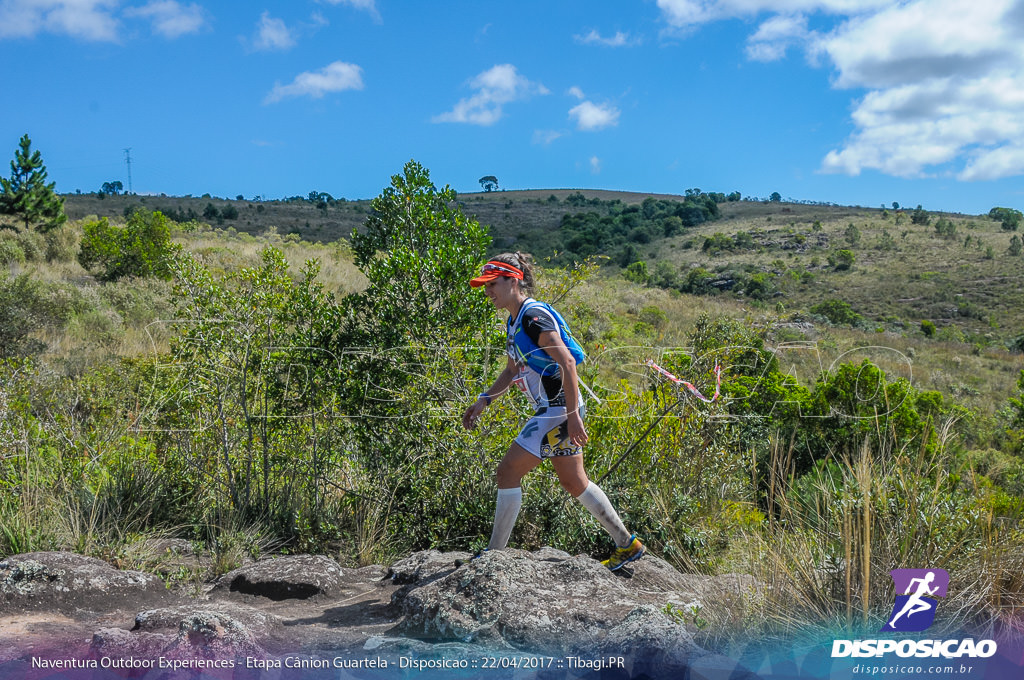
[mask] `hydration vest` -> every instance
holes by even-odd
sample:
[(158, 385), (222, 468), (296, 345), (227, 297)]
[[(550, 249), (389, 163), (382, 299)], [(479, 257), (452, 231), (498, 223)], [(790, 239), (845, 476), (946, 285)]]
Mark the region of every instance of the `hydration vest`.
[(514, 322), (510, 316), (507, 325), (507, 331), (510, 342), (509, 350), (514, 352), (514, 359), (527, 365), (543, 377), (553, 375), (558, 369), (558, 364), (543, 349), (533, 342), (523, 328), (521, 321), (528, 308), (541, 307), (551, 314), (556, 321), (561, 339), (578, 365), (585, 361), (586, 356), (582, 347), (573, 337), (563, 317), (547, 303), (528, 298), (523, 304)]

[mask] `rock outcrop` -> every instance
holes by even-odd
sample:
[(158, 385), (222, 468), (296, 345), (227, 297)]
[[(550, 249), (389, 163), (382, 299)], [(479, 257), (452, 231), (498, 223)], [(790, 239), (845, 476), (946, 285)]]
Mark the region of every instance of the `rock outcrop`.
[(118, 570), (102, 560), (67, 552), (37, 552), (17, 555), (0, 561), (0, 611), (57, 611), (71, 614), (85, 611), (102, 612), (111, 609), (114, 599), (126, 599), (137, 606), (152, 606), (170, 601), (171, 597), (163, 581), (157, 576), (137, 571)]
[(488, 552), (473, 560), (453, 562), (451, 556), (433, 551), (418, 553), (392, 565), (392, 580), (404, 586), (391, 597), (400, 619), (399, 629), (410, 637), (448, 642), (477, 643), (493, 649), (505, 649), (556, 656), (625, 657), (643, 665), (643, 671), (661, 676), (698, 664), (728, 667), (728, 660), (717, 658), (695, 644), (691, 629), (671, 614), (669, 605), (695, 607), (717, 586), (712, 579), (687, 579), (658, 557), (648, 556), (617, 576), (589, 557), (546, 548), (532, 553), (513, 549)]
[(211, 592), (220, 596), (227, 592), (251, 595), (277, 601), (318, 597), (328, 597), (339, 592), (343, 578), (343, 569), (336, 561), (326, 556), (297, 555), (264, 560), (232, 571), (219, 578)]
[(684, 576), (659, 558), (650, 555), (613, 575), (593, 559), (546, 548), (533, 552), (514, 550), (489, 552), (473, 560), (468, 553), (419, 552), (390, 566), (347, 570), (328, 557), (305, 555), (267, 559), (232, 571), (201, 590), (167, 591), (160, 579), (140, 572), (120, 571), (99, 560), (65, 553), (32, 553), (0, 561), (0, 665), (24, 663), (25, 649), (56, 648), (83, 658), (120, 657), (184, 659), (267, 658), (298, 654), (316, 656), (414, 655), (419, 656), (489, 654), (591, 659), (625, 657), (629, 662), (625, 677), (670, 677), (687, 672), (690, 677), (745, 677), (735, 663), (702, 649), (694, 639), (698, 617), (679, 616), (679, 611), (697, 611), (727, 602), (736, 608), (754, 585), (750, 578)]
[(233, 658), (243, 656), (265, 657), (267, 653), (259, 641), (268, 638), (280, 624), (278, 617), (262, 612), (255, 608), (224, 604), (214, 606), (190, 604), (175, 607), (143, 611), (136, 615), (134, 625), (129, 632), (119, 628), (106, 628), (98, 630), (93, 636), (91, 650), (93, 656), (125, 657), (130, 656), (178, 658)]

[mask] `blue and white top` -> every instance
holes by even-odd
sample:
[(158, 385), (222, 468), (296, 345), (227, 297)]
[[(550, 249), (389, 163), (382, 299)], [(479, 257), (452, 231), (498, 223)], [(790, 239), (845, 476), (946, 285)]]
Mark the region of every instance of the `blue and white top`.
[[(507, 353), (519, 368), (519, 374), (513, 381), (527, 396), (535, 410), (539, 411), (546, 408), (566, 405), (560, 366), (539, 346), (539, 339), (542, 332), (559, 330), (566, 345), (578, 362), (582, 360), (582, 351), (568, 333), (564, 320), (547, 304), (529, 298), (523, 303), (515, 320), (510, 316), (507, 325)], [(582, 403), (579, 395), (576, 403)]]

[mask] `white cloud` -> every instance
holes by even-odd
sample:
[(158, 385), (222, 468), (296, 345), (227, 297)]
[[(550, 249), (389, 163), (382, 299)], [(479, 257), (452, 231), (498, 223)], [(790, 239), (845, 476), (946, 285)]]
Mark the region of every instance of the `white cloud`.
[(784, 57), (788, 49), (793, 45), (806, 43), (812, 34), (807, 29), (807, 18), (802, 15), (785, 16), (779, 15), (770, 18), (761, 24), (757, 31), (749, 37), (746, 52), (748, 57), (752, 60), (765, 62), (778, 60)]
[(543, 95), (550, 93), (542, 84), (532, 82), (518, 73), (516, 67), (510, 64), (501, 64), (479, 74), (469, 82), (469, 86), (477, 91), (471, 96), (460, 100), (451, 111), (435, 116), (433, 122), (446, 122), (467, 123), (486, 126), (496, 123), (503, 116), (503, 105), (525, 99), (535, 94)]
[(323, 0), (334, 5), (345, 5), (360, 11), (364, 11), (370, 14), (374, 21), (378, 23), (382, 23), (382, 18), (376, 6), (375, 0)]
[(585, 99), (585, 95), (581, 89), (576, 86), (571, 86), (567, 92), (568, 95), (580, 100)]
[(273, 103), (285, 98), (307, 96), (318, 99), (329, 93), (355, 89), (359, 90), (363, 89), (362, 70), (358, 65), (337, 61), (316, 72), (304, 72), (300, 74), (288, 85), (275, 84), (273, 89), (264, 100), (264, 104)]
[(171, 39), (200, 31), (206, 23), (203, 9), (198, 4), (182, 5), (174, 0), (155, 0), (144, 6), (126, 8), (124, 12), (125, 17), (148, 19), (152, 22), (152, 28), (154, 32)]
[(536, 130), (533, 135), (532, 140), (532, 144), (547, 146), (565, 134), (563, 132), (555, 130)]
[(968, 181), (979, 181), (999, 179), (1004, 177), (1024, 174), (1024, 146), (1014, 144), (979, 153), (972, 158), (960, 175), (960, 179)]
[[(906, 178), (950, 173), (962, 180), (989, 180), (1024, 174), (1024, 78), (1024, 6), (1014, 0), (905, 0), (897, 3), (890, 0), (657, 0), (664, 20), (672, 31), (693, 31), (702, 23), (733, 17), (748, 19), (768, 15), (748, 39), (746, 53), (751, 60), (770, 61), (783, 58), (790, 49), (803, 46), (811, 63), (834, 68), (833, 87), (865, 92), (852, 105), (852, 133), (823, 158), (822, 171), (856, 175), (868, 169)], [(808, 31), (808, 16), (819, 15), (821, 25), (833, 24), (829, 30)]]
[(592, 156), (589, 161), (590, 170), (592, 174), (599, 174), (601, 171), (602, 163), (600, 159), (596, 156)]
[(117, 16), (120, 0), (0, 0), (0, 38), (31, 38), (41, 33), (49, 33), (100, 42), (120, 42), (122, 27), (121, 18), (149, 20), (152, 24), (153, 31), (168, 38), (176, 38), (186, 34), (198, 32), (206, 23), (206, 12), (197, 4), (183, 5), (173, 0), (155, 0), (143, 6), (127, 7)]
[(671, 29), (682, 30), (690, 30), (704, 23), (731, 18), (749, 18), (763, 13), (786, 14), (811, 13), (818, 12), (829, 15), (850, 17), (870, 12), (894, 5), (893, 0), (657, 0), (657, 5), (661, 10), (664, 19)]
[(617, 125), (620, 112), (617, 108), (609, 104), (597, 105), (590, 101), (584, 101), (569, 110), (569, 117), (575, 120), (579, 131), (594, 131)]
[(283, 20), (270, 17), (269, 11), (263, 11), (258, 24), (256, 36), (252, 41), (252, 48), (260, 51), (281, 50), (288, 50), (296, 44), (295, 38)]
[(0, 38), (31, 38), (42, 32), (66, 35), (80, 39), (101, 42), (117, 42), (120, 25), (112, 13), (118, 7), (118, 0), (0, 0)]
[(584, 35), (574, 35), (574, 40), (580, 44), (591, 45), (597, 45), (609, 47), (624, 47), (639, 44), (639, 40), (631, 37), (626, 33), (618, 31), (612, 37), (604, 37), (596, 29), (592, 29), (590, 32)]

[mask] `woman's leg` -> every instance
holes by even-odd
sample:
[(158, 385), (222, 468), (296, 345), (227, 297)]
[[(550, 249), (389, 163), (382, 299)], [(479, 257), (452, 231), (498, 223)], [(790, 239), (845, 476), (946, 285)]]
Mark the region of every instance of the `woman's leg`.
[(499, 489), (518, 488), (521, 483), (521, 479), (529, 472), (541, 463), (541, 459), (525, 450), (519, 443), (513, 442), (499, 464), (496, 473), (496, 481)]
[(487, 550), (500, 550), (506, 547), (520, 509), (522, 504), (521, 480), (523, 476), (540, 464), (541, 459), (529, 453), (514, 441), (497, 467), (496, 478), (498, 489), (494, 523)]
[(609, 500), (599, 486), (588, 479), (584, 469), (582, 453), (570, 456), (554, 457), (550, 459), (564, 489), (579, 500), (612, 537), (617, 547), (624, 548), (631, 544), (633, 537), (626, 528)]

